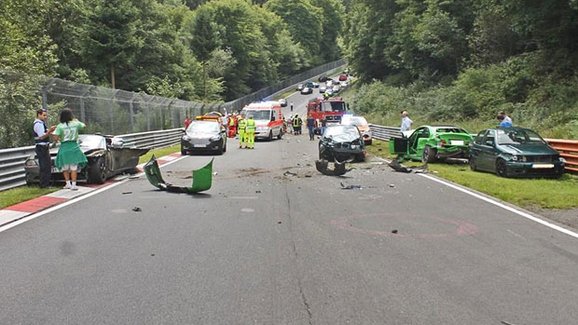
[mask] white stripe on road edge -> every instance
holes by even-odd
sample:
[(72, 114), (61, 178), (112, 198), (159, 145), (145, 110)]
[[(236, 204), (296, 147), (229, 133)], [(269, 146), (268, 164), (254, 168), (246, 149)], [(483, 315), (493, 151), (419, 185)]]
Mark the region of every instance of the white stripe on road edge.
[[(31, 214), (23, 218), (10, 223), (4, 226), (0, 227), (0, 233), (21, 224), (39, 217), (43, 215), (57, 210), (80, 201), (98, 194), (106, 190), (111, 189), (122, 184), (123, 184), (129, 180), (129, 178), (123, 180), (90, 192), (85, 195), (78, 197), (36, 213)], [(160, 168), (167, 166), (180, 160), (187, 157), (186, 156), (182, 156), (163, 164)], [(135, 175), (137, 177), (144, 175), (144, 173), (140, 173)]]
[(578, 233), (571, 231), (567, 229), (554, 224), (548, 222), (524, 212), (511, 207), (487, 197), (478, 194), (456, 185), (426, 174), (420, 174), (420, 175), (436, 182), (440, 183), (457, 190), (470, 195), (504, 209), (519, 215), (523, 217), (548, 227), (566, 234), (571, 236), (578, 239)]

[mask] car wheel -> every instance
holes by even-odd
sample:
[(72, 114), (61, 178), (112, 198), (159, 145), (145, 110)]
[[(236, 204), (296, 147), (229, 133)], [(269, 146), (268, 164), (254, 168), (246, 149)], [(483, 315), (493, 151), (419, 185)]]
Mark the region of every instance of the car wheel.
[(266, 140), (271, 141), (273, 140), (273, 133), (271, 129), (270, 132), (268, 136), (268, 139)]
[(224, 141), (223, 148), (223, 152), (226, 152), (227, 150), (227, 146), (226, 141)]
[(426, 146), (424, 149), (422, 156), (422, 162), (427, 163), (434, 162), (436, 159), (436, 149)]
[(91, 183), (102, 184), (105, 182), (106, 178), (106, 165), (104, 157), (97, 157), (93, 164), (89, 164), (88, 169), (88, 182)]
[(365, 155), (363, 154), (359, 154), (355, 156), (355, 161), (358, 162), (365, 162)]
[(185, 151), (182, 147), (181, 149), (181, 155), (183, 156), (187, 155), (186, 149)]
[(504, 177), (508, 177), (509, 175), (507, 168), (506, 161), (502, 159), (498, 159), (496, 163), (496, 174), (499, 176)]
[(223, 143), (217, 150), (217, 155), (223, 155), (224, 151), (224, 148)]
[(473, 171), (477, 171), (477, 167), (473, 157), (470, 157), (468, 161), (469, 163), (470, 169)]
[(284, 133), (282, 129), (279, 131), (279, 133), (277, 137), (278, 140), (281, 140), (283, 136), (283, 132)]

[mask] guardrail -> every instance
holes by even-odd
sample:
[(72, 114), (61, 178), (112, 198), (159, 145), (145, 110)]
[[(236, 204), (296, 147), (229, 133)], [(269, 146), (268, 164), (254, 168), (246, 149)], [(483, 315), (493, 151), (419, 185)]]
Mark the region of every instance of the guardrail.
[(377, 125), (373, 124), (369, 124), (370, 129), (372, 132), (372, 137), (376, 139), (385, 141), (389, 141), (390, 138), (401, 138), (402, 134), (399, 127), (393, 127)]
[[(35, 154), (35, 146), (27, 146), (0, 150), (0, 191), (20, 186), (26, 184), (25, 179), (24, 162), (30, 156)], [(149, 148), (154, 149), (169, 146), (178, 143), (183, 133), (183, 128), (175, 128), (177, 129), (162, 130), (156, 131), (127, 134), (115, 136), (116, 139), (121, 139), (120, 143), (125, 147)], [(115, 143), (119, 143), (117, 140)]]
[[(562, 157), (566, 160), (565, 170), (569, 172), (578, 173), (578, 140), (552, 139), (545, 139), (549, 145), (559, 152)], [(389, 139), (402, 137), (399, 127), (393, 127), (370, 124), (370, 128), (374, 138), (378, 140), (389, 141)]]
[(573, 172), (578, 172), (578, 140), (549, 139), (545, 139), (553, 148), (557, 150), (560, 154), (566, 161), (566, 165), (565, 170)]

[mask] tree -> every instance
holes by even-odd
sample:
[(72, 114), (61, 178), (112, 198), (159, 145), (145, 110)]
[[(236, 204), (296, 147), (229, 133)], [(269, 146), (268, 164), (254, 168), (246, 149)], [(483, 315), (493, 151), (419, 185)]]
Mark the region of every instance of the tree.
[[(86, 39), (82, 53), (87, 59), (90, 71), (103, 80), (108, 79), (112, 88), (116, 88), (116, 70), (122, 71), (127, 69), (134, 64), (135, 59), (141, 52), (144, 43), (143, 38), (139, 35), (138, 30), (141, 18), (138, 10), (131, 0), (98, 0), (94, 5), (94, 10), (90, 13), (86, 33)], [(130, 89), (121, 83), (120, 88)], [(107, 70), (110, 78), (106, 78), (107, 72)]]

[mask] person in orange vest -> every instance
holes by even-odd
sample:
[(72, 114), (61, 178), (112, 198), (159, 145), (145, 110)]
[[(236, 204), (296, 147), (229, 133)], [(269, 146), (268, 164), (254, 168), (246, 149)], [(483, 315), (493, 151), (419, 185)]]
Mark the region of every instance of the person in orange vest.
[(235, 113), (233, 113), (230, 117), (229, 115), (228, 126), (228, 137), (231, 138), (235, 137), (235, 136), (237, 132), (237, 117)]
[(252, 114), (250, 114), (246, 123), (245, 132), (246, 141), (247, 145), (247, 148), (252, 149), (254, 149), (254, 145), (255, 135), (256, 125)]
[(247, 122), (242, 115), (239, 115), (238, 126), (239, 146), (239, 148), (243, 148), (244, 145), (246, 145), (245, 140), (245, 136), (246, 122)]

